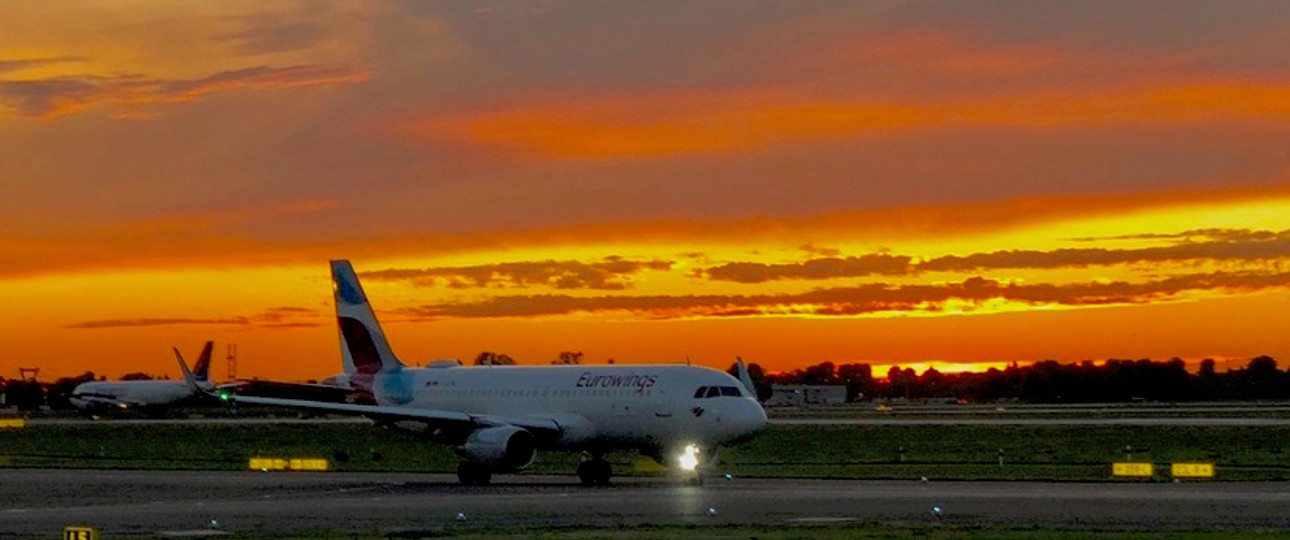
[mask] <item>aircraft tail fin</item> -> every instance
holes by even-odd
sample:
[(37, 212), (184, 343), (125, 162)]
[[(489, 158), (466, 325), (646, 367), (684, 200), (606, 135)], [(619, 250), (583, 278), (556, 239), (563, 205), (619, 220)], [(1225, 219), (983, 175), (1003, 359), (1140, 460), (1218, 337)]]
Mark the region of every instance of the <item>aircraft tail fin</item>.
[(399, 370), (404, 366), (393, 353), (355, 272), (349, 260), (330, 260), (336, 312), (340, 335), (343, 367), (346, 374), (372, 375), (378, 372)]
[[(191, 391), (195, 394), (203, 392), (199, 385), (197, 376), (189, 368), (181, 353), (177, 347), (171, 347), (178, 362), (185, 381)], [(210, 341), (203, 353), (209, 354), (210, 346)]]
[(207, 341), (194, 366), (192, 371), (197, 382), (207, 382), (209, 379), (209, 371), (212, 357), (213, 341)]
[(737, 370), (738, 378), (749, 394), (752, 397), (756, 398), (758, 394), (742, 358), (743, 357), (737, 357)]

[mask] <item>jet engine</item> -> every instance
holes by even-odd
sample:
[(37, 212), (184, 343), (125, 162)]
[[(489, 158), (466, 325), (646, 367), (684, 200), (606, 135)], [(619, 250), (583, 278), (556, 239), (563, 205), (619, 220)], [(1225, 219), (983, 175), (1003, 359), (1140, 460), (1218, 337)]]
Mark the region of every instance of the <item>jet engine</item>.
[(462, 451), (469, 460), (485, 466), (494, 471), (501, 472), (515, 472), (528, 468), (534, 461), (536, 454), (536, 445), (533, 435), (524, 429), (513, 426), (500, 426), (476, 430), (472, 432), (462, 447)]

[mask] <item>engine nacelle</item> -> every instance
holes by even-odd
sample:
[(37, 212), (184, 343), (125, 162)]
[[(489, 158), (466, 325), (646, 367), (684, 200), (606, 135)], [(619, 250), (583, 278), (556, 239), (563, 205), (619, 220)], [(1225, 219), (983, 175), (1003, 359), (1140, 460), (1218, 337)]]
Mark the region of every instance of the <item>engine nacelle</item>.
[(481, 429), (472, 432), (463, 446), (462, 451), (469, 460), (486, 466), (492, 470), (500, 472), (515, 472), (528, 468), (534, 461), (536, 454), (535, 439), (531, 433), (521, 428), (513, 426), (501, 426)]

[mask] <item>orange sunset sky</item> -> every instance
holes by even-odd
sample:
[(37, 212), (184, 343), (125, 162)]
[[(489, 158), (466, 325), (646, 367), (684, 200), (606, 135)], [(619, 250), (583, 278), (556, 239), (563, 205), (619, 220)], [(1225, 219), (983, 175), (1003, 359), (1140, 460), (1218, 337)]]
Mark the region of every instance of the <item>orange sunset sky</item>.
[(502, 351), (523, 363), (548, 363), (562, 351), (583, 351), (588, 362), (694, 362), (724, 369), (738, 355), (776, 371), (832, 360), (960, 371), (1037, 360), (1217, 358), (1221, 369), (1267, 353), (1290, 365), (1290, 1), (1003, 2), (823, 1), (582, 2), (247, 1), (195, 2), (93, 0), (65, 3), (0, 0), (0, 377), (38, 366), (43, 380), (90, 371), (114, 377), (133, 370), (177, 377), (170, 346), (194, 355), (204, 340), (239, 345), (239, 377), (319, 379), (340, 369), (326, 260), (352, 259), (397, 351), (408, 363)]

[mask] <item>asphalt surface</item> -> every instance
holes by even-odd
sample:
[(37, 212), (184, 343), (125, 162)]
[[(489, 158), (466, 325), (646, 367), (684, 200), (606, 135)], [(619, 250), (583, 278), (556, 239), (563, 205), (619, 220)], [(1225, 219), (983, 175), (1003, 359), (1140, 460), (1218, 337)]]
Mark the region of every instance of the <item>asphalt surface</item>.
[(1290, 484), (1280, 483), (1055, 483), (726, 479), (709, 479), (699, 486), (682, 485), (663, 478), (620, 478), (607, 488), (583, 488), (571, 477), (501, 476), (488, 487), (460, 487), (451, 476), (414, 474), (0, 470), (0, 537), (31, 535), (54, 537), (67, 525), (93, 525), (109, 538), (125, 535), (188, 534), (211, 529), (211, 519), (223, 531), (246, 532), (435, 530), (477, 527), (605, 526), (647, 524), (784, 524), (854, 522), (908, 525), (932, 524), (936, 506), (945, 525), (993, 525), (1112, 529), (1290, 529)]
[(1212, 426), (1257, 427), (1290, 426), (1290, 418), (1234, 418), (1140, 417), (1124, 417), (1122, 418), (815, 418), (773, 419), (769, 422), (774, 425), (846, 425), (869, 426), (912, 425), (1004, 426), (1005, 425), (1032, 426), (1189, 426), (1197, 427)]
[[(1040, 426), (1221, 426), (1257, 427), (1290, 426), (1290, 418), (1260, 417), (1135, 417), (1090, 418), (1086, 417), (1050, 418), (1019, 417), (969, 418), (951, 416), (943, 417), (909, 418), (883, 416), (842, 418), (818, 417), (794, 418), (770, 418), (772, 425), (846, 425), (869, 426), (898, 425), (952, 425), (997, 426), (1009, 425)], [(370, 420), (362, 418), (280, 418), (239, 417), (231, 418), (147, 419), (111, 419), (97, 420), (74, 418), (29, 419), (27, 425), (89, 425), (107, 423), (127, 425), (289, 425), (312, 424), (371, 424)]]

